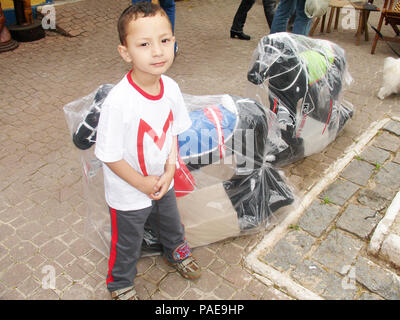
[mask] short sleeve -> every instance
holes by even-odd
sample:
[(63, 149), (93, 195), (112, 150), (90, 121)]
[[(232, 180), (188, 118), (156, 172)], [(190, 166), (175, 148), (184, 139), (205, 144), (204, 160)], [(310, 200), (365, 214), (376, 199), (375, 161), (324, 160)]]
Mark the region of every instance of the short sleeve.
[(181, 92), (178, 85), (176, 85), (177, 89), (176, 90), (176, 96), (175, 103), (173, 107), (173, 114), (174, 118), (172, 127), (171, 131), (173, 135), (178, 135), (190, 128), (190, 127), (192, 123)]
[(104, 162), (113, 162), (121, 160), (123, 157), (123, 142), (124, 136), (123, 132), (124, 124), (122, 111), (118, 107), (118, 105), (112, 105), (110, 100), (106, 99), (103, 105), (98, 125), (95, 148), (95, 154), (97, 158)]

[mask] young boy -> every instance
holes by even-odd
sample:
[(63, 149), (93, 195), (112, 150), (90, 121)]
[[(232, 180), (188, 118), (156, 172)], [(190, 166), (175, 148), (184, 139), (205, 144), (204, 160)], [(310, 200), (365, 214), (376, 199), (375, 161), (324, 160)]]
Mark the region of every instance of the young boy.
[(125, 9), (118, 21), (118, 30), (121, 43), (117, 49), (124, 60), (132, 65), (131, 71), (112, 89), (104, 102), (98, 126), (95, 154), (104, 164), (105, 198), (110, 208), (112, 233), (108, 273), (106, 283), (113, 299), (137, 299), (133, 284), (144, 232), (144, 225), (147, 221), (159, 237), (166, 260), (178, 270), (184, 278), (197, 279), (202, 271), (192, 256), (184, 236), (184, 230), (177, 207), (173, 183), (177, 153), (177, 135), (190, 127), (191, 123), (179, 88), (175, 81), (164, 75), (174, 60), (174, 46), (175, 40), (169, 20), (165, 12), (157, 5), (147, 2), (140, 2)]

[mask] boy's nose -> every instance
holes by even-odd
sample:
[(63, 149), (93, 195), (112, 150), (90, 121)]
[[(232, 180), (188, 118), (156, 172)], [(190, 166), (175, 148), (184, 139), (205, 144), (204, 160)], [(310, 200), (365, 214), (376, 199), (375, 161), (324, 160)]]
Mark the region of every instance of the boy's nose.
[(153, 44), (152, 49), (152, 53), (154, 56), (158, 56), (162, 54), (162, 50), (160, 44), (156, 43), (157, 44)]

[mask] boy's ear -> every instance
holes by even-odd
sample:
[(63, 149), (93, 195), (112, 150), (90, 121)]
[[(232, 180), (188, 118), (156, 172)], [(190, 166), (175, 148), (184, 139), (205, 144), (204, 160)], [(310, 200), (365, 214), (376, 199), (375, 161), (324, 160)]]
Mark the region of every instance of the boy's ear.
[(130, 56), (126, 46), (120, 44), (117, 48), (119, 53), (124, 60), (125, 61), (128, 63), (131, 63), (132, 61), (131, 57)]

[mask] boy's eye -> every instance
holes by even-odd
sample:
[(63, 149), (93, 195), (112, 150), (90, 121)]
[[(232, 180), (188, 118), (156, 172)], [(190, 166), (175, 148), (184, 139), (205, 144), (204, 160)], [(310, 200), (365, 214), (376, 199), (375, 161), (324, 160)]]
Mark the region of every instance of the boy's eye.
[(164, 39), (162, 39), (162, 43), (166, 43), (170, 41), (170, 39), (168, 38)]
[(149, 45), (148, 44), (147, 42), (145, 43), (140, 43), (140, 46), (144, 47)]

